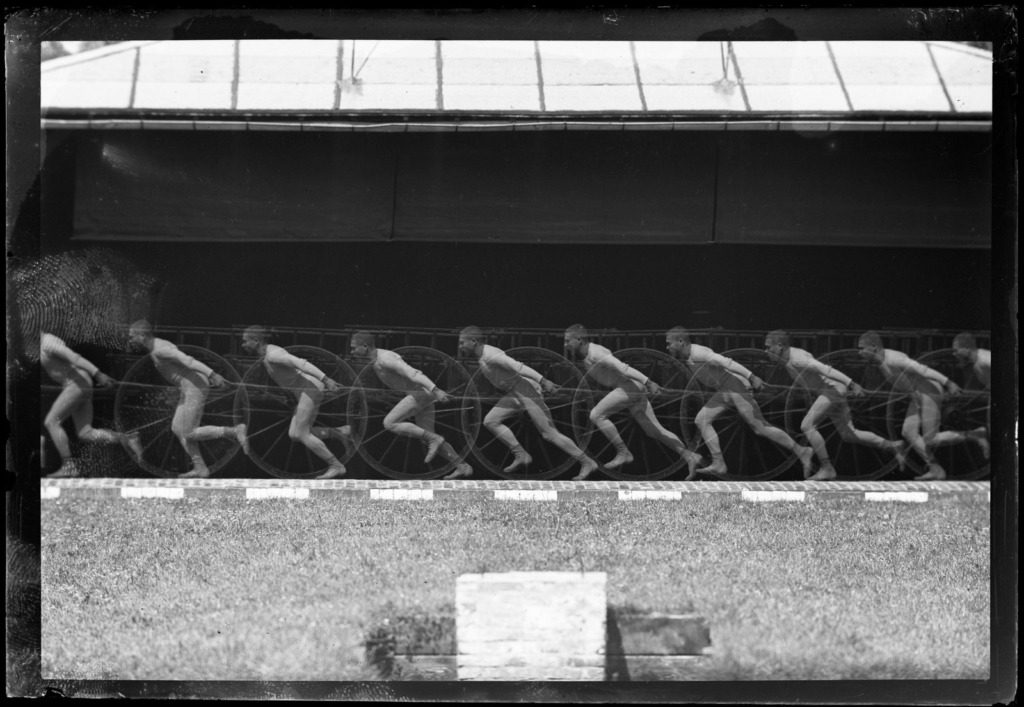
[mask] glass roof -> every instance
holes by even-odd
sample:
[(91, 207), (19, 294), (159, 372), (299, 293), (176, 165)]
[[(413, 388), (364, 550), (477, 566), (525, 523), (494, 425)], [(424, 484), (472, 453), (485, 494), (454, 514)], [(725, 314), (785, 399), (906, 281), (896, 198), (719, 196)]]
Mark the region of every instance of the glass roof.
[(826, 115), (840, 118), (868, 114), (891, 114), (990, 119), (992, 98), (992, 52), (956, 42), (823, 42), (491, 41), (360, 40), (212, 40), (127, 42), (43, 62), (41, 69), (41, 106), (44, 116), (202, 114), (241, 119), (262, 113), (314, 115), (320, 117), (392, 114), (555, 117), (572, 116), (645, 118), (780, 115), (787, 118)]

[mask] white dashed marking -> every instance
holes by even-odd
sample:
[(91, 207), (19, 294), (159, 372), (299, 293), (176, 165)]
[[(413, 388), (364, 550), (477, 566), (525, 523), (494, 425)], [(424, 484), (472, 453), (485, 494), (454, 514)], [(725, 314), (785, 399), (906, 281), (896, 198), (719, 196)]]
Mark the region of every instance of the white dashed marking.
[(143, 487), (121, 487), (121, 498), (155, 498), (178, 499), (184, 498), (185, 492), (185, 488)]
[(678, 491), (660, 490), (618, 490), (618, 496), (619, 500), (681, 500), (682, 496), (682, 492)]
[(433, 489), (370, 489), (370, 498), (374, 500), (433, 500)]
[(922, 503), (928, 501), (928, 492), (906, 491), (893, 491), (891, 492), (865, 492), (864, 496), (864, 500), (871, 501), (893, 501)]
[(762, 491), (742, 489), (742, 499), (746, 501), (762, 502), (765, 501), (792, 501), (801, 502), (805, 500), (806, 494), (804, 491), (782, 491), (778, 490)]
[(494, 490), (494, 498), (497, 500), (528, 500), (551, 501), (557, 501), (557, 490)]
[(48, 486), (46, 487), (41, 487), (41, 499), (57, 499), (60, 495), (60, 487), (54, 487)]
[(309, 499), (309, 488), (291, 488), (276, 487), (272, 488), (246, 488), (246, 500), (255, 500), (276, 499), (280, 498), (287, 499)]

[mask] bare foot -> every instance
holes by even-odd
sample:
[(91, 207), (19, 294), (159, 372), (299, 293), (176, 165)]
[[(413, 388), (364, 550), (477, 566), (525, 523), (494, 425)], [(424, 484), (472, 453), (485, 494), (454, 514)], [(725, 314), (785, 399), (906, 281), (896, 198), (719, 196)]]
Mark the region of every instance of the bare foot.
[(837, 474), (834, 468), (830, 464), (819, 468), (818, 472), (808, 478), (809, 480), (818, 481), (832, 480), (836, 478)]
[(456, 466), (455, 470), (444, 478), (446, 480), (465, 478), (471, 477), (473, 472), (472, 467), (467, 463), (461, 463)]
[(585, 480), (595, 472), (600, 466), (593, 460), (588, 457), (581, 461), (581, 468), (579, 474), (572, 479), (574, 480)]
[(432, 434), (428, 433), (426, 439), (428, 443), (427, 451), (424, 460), (425, 463), (429, 463), (437, 454), (444, 442), (444, 440), (442, 436), (438, 434)]
[(523, 452), (514, 455), (514, 459), (511, 464), (504, 468), (504, 473), (512, 473), (520, 468), (524, 469), (532, 463), (532, 457), (527, 453)]
[(315, 478), (320, 479), (328, 479), (337, 478), (343, 476), (347, 473), (346, 469), (342, 463), (339, 462), (330, 464), (325, 472)]
[(628, 451), (620, 451), (615, 457), (614, 459), (605, 465), (605, 469), (613, 469), (613, 470), (630, 463), (634, 461), (633, 455)]
[(727, 468), (724, 460), (719, 458), (720, 459), (714, 459), (710, 465), (698, 469), (696, 473), (703, 474), (708, 474), (716, 476), (724, 476), (727, 472)]
[(688, 473), (685, 480), (689, 481), (694, 480), (697, 476), (698, 466), (702, 460), (701, 456), (694, 452), (685, 449), (682, 455), (686, 461), (688, 468)]
[(812, 447), (798, 447), (797, 454), (799, 456), (803, 469), (804, 478), (814, 478), (810, 476), (813, 469), (814, 452)]
[(921, 481), (928, 480), (942, 480), (946, 479), (946, 471), (940, 466), (938, 464), (932, 463), (926, 472), (916, 477), (915, 480)]

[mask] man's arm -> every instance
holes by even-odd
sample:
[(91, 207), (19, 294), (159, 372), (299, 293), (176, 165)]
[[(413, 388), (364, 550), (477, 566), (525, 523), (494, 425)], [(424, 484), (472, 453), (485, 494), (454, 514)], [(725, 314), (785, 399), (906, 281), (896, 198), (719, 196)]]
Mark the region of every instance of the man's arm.
[(324, 383), (327, 378), (326, 374), (316, 366), (308, 361), (290, 353), (281, 348), (267, 352), (267, 360), (272, 364), (292, 367), (315, 378), (315, 379)]
[(49, 336), (46, 347), (47, 353), (51, 356), (59, 358), (71, 365), (86, 370), (91, 376), (95, 377), (99, 372), (99, 368), (55, 337)]
[(515, 374), (519, 375), (540, 385), (549, 392), (557, 388), (555, 384), (547, 379), (540, 373), (523, 363), (512, 358), (504, 353), (499, 353), (494, 355), (488, 359), (487, 363), (507, 370)]
[(425, 392), (432, 393), (440, 389), (424, 374), (420, 371), (414, 368), (397, 355), (393, 357), (379, 357), (379, 363), (385, 368), (409, 380), (413, 383), (423, 388)]
[(691, 360), (695, 363), (709, 363), (720, 366), (727, 371), (738, 376), (745, 381), (752, 387), (756, 389), (763, 387), (764, 383), (748, 369), (744, 366), (727, 357), (717, 353), (706, 347), (694, 345), (691, 349)]
[(892, 352), (893, 356), (887, 356), (885, 362), (896, 369), (936, 383), (950, 393), (958, 393), (960, 389), (953, 381), (940, 372), (921, 363), (900, 352)]
[(799, 366), (813, 370), (826, 378), (840, 383), (848, 388), (858, 385), (851, 378), (842, 372), (834, 368), (823, 363), (812, 356), (808, 354), (803, 356), (798, 357), (795, 362)]
[(156, 357), (176, 362), (188, 369), (202, 374), (209, 377), (215, 374), (212, 368), (190, 356), (186, 354), (172, 344), (168, 343), (154, 348), (153, 353)]

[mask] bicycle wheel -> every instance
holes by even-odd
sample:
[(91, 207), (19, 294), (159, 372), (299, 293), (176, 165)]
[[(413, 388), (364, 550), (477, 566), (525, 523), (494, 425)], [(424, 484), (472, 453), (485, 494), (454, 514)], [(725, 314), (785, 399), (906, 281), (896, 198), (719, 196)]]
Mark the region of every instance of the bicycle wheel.
[[(299, 442), (293, 441), (288, 434), (297, 401), (295, 392), (278, 386), (272, 379), (260, 358), (248, 368), (235, 395), (234, 406), (240, 416), (244, 410), (250, 420), (248, 433), (251, 459), (260, 469), (277, 478), (292, 479), (315, 478), (326, 469), (327, 463)], [(325, 392), (313, 423), (313, 432), (340, 461), (347, 462), (353, 455), (361, 434), (361, 426), (352, 426), (353, 446), (351, 452), (340, 439), (323, 433), (323, 428), (338, 428), (347, 424), (347, 410), (355, 375), (350, 367), (335, 354), (317, 347), (297, 345), (284, 348), (287, 352), (316, 366), (342, 387), (337, 393)]]
[[(685, 460), (673, 449), (648, 435), (627, 407), (615, 413), (609, 418), (616, 428), (623, 442), (634, 456), (634, 461), (616, 469), (601, 469), (614, 479), (640, 481), (665, 479), (681, 468)], [(645, 395), (661, 425), (670, 432), (677, 427), (676, 417), (680, 397), (689, 380), (689, 372), (682, 363), (665, 353), (653, 349), (631, 348), (618, 351), (613, 354), (617, 359), (639, 371), (656, 382), (664, 390), (656, 396)], [(611, 461), (617, 451), (611, 441), (594, 426), (589, 413), (608, 394), (609, 389), (599, 384), (591, 371), (586, 371), (573, 399), (573, 415), (577, 444), (599, 463)]]
[[(127, 434), (138, 433), (143, 449), (142, 458), (132, 457), (140, 468), (155, 476), (168, 478), (177, 476), (190, 470), (192, 463), (179, 440), (172, 432), (172, 422), (182, 394), (177, 387), (169, 385), (157, 371), (150, 356), (146, 355), (135, 361), (127, 371), (117, 390), (114, 415), (116, 429)], [(202, 347), (183, 345), (178, 347), (181, 352), (207, 365), (230, 384), (221, 389), (209, 388), (199, 426), (229, 427), (248, 421), (243, 414), (236, 414), (233, 403), (235, 387), (240, 381), (237, 371), (221, 356)], [(211, 473), (215, 473), (226, 465), (240, 448), (234, 438), (221, 438), (197, 443)]]
[[(463, 406), (462, 432), (481, 467), (504, 479), (531, 479), (544, 480), (558, 477), (578, 462), (559, 448), (544, 440), (535, 424), (523, 409), (502, 421), (533, 459), (533, 463), (523, 471), (508, 473), (503, 470), (513, 461), (512, 451), (483, 426), (480, 414), (486, 414), (505, 394), (491, 385), (474, 362), (466, 366), (471, 375), (471, 383), (466, 393), (475, 396), (480, 405), (473, 405), (473, 400), (466, 400)], [(543, 397), (556, 429), (571, 439), (577, 438), (572, 411), (573, 396), (583, 378), (578, 368), (562, 356), (547, 349), (532, 347), (518, 347), (506, 351), (507, 355), (533, 369), (559, 386), (559, 390)]]
[[(755, 433), (732, 407), (725, 407), (715, 418), (713, 424), (728, 472), (721, 477), (727, 480), (765, 480), (779, 477), (799, 461), (796, 454)], [(763, 391), (751, 393), (767, 424), (786, 430), (787, 399), (792, 381), (781, 359), (760, 349), (735, 349), (722, 354), (744, 366), (766, 383)], [(715, 394), (698, 380), (701, 375), (699, 368), (689, 382), (680, 403), (680, 415), (684, 437), (690, 447), (706, 455), (710, 453), (703, 441), (696, 423), (696, 416)]]
[[(958, 395), (943, 395), (941, 406), (940, 431), (967, 432), (984, 428), (987, 436), (990, 426), (990, 394), (976, 378), (970, 368), (964, 369), (957, 366), (952, 349), (944, 349), (925, 354), (918, 359), (920, 363), (939, 371), (961, 386), (963, 392)], [(935, 445), (932, 450), (937, 462), (944, 468), (949, 478), (968, 480), (984, 478), (991, 473), (990, 464), (981, 445), (970, 439)], [(925, 468), (915, 453), (912, 457), (915, 470)]]
[(423, 462), (427, 446), (419, 439), (399, 435), (385, 429), (383, 422), (394, 406), (406, 396), (405, 392), (387, 389), (374, 372), (372, 364), (365, 365), (356, 376), (355, 388), (348, 402), (349, 418), (362, 420), (360, 455), (372, 468), (392, 479), (435, 479), (445, 475), (469, 455), (471, 448), (462, 431), (462, 418), (466, 415), (479, 417), (479, 404), (466, 369), (450, 356), (428, 347), (408, 346), (393, 350), (412, 367), (419, 370), (451, 397), (448, 403), (433, 402), (433, 429), (450, 444), (456, 455), (456, 460), (448, 460), (439, 452), (430, 463)]
[[(844, 373), (865, 390), (865, 395), (859, 398), (848, 394), (846, 398), (852, 424), (856, 430), (874, 433), (884, 439), (900, 439), (891, 435), (887, 412), (890, 394), (877, 369), (870, 367), (855, 348), (828, 353), (820, 357), (819, 361)], [(824, 439), (829, 458), (837, 472), (837, 478), (845, 480), (871, 480), (880, 478), (892, 472), (898, 465), (894, 454), (844, 437), (826, 414), (820, 419), (817, 429)], [(793, 438), (802, 439), (801, 423), (818, 393), (811, 393), (801, 378), (795, 381), (787, 397), (786, 427)]]

